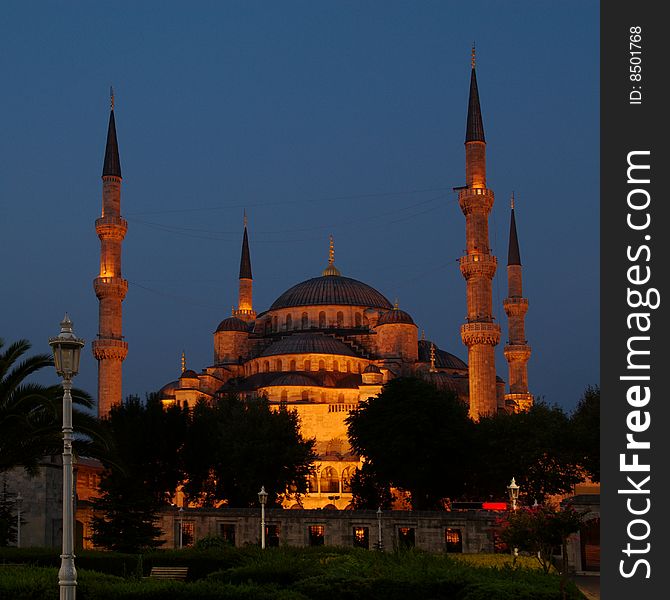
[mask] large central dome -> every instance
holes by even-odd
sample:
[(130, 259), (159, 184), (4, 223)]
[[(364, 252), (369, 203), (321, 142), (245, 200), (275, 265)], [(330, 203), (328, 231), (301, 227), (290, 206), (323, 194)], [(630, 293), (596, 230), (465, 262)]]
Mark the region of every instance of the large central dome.
[(315, 305), (345, 305), (378, 308), (389, 310), (393, 308), (392, 304), (379, 292), (367, 284), (351, 278), (340, 276), (327, 275), (306, 280), (294, 286), (282, 294), (272, 305), (269, 310)]

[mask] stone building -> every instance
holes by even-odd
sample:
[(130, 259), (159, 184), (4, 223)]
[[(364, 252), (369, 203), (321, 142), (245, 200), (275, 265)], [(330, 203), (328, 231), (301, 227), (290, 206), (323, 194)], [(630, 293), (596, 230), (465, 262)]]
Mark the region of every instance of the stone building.
[[(245, 215), (239, 278), (238, 304), (231, 316), (223, 319), (213, 333), (213, 362), (199, 371), (183, 368), (178, 378), (159, 390), (164, 403), (194, 404), (200, 397), (213, 402), (218, 394), (233, 392), (248, 399), (264, 395), (275, 406), (284, 405), (298, 412), (303, 435), (316, 438), (317, 463), (307, 494), (296, 508), (347, 508), (352, 501), (348, 480), (360, 461), (348, 444), (344, 419), (363, 400), (378, 394), (385, 383), (396, 377), (417, 376), (456, 393), (467, 404), (472, 419), (498, 411), (526, 409), (533, 401), (528, 391), (527, 366), (531, 348), (526, 343), (523, 324), (528, 302), (521, 294), (521, 264), (513, 209), (508, 264), (509, 297), (505, 301), (510, 333), (505, 355), (509, 363), (510, 393), (506, 394), (505, 383), (496, 373), (494, 350), (500, 339), (500, 326), (493, 318), (492, 282), (498, 264), (489, 247), (488, 219), (495, 197), (486, 184), (486, 144), (473, 53), (465, 142), (466, 185), (458, 189), (460, 207), (465, 217), (466, 251), (459, 265), (466, 282), (467, 319), (461, 328), (461, 337), (468, 350), (468, 363), (421, 336), (411, 315), (370, 285), (342, 274), (335, 264), (334, 248), (331, 236), (328, 263), (321, 275), (293, 285), (259, 314), (253, 306), (253, 280), (248, 229)], [(95, 222), (101, 241), (101, 272), (94, 285), (100, 304), (100, 332), (93, 351), (99, 362), (99, 415), (107, 414), (109, 407), (121, 400), (121, 365), (128, 348), (122, 337), (121, 303), (128, 285), (121, 275), (121, 245), (127, 225), (120, 215), (121, 170), (112, 105), (103, 172), (103, 216)]]

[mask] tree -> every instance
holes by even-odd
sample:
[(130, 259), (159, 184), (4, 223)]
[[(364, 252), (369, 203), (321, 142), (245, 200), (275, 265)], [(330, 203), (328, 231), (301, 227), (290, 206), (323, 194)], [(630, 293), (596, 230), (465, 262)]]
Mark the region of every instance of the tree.
[(387, 383), (379, 395), (362, 402), (346, 419), (351, 446), (364, 460), (377, 485), (389, 486), (409, 492), (413, 509), (437, 509), (443, 507), (443, 499), (456, 497), (464, 493), (470, 470), (469, 465), (474, 424), (468, 417), (466, 406), (451, 392), (439, 390), (431, 384), (415, 378), (396, 378)]
[(571, 417), (573, 444), (577, 463), (581, 465), (593, 481), (600, 481), (600, 390), (598, 386), (588, 386)]
[(122, 404), (113, 406), (108, 416), (101, 420), (105, 434), (106, 451), (100, 453), (104, 468), (100, 485), (100, 496), (94, 500), (93, 507), (96, 513), (92, 520), (92, 540), (94, 544), (111, 550), (127, 552), (137, 552), (147, 548), (157, 547), (163, 543), (157, 539), (162, 531), (156, 526), (157, 514), (170, 500), (172, 495), (183, 478), (180, 455), (184, 442), (188, 420), (187, 409), (174, 405), (165, 409), (156, 394), (151, 394), (144, 403), (137, 397), (130, 397)]
[(500, 413), (490, 416), (482, 417), (476, 427), (475, 443), (473, 447), (471, 469), (472, 495), (486, 500), (491, 496), (503, 499), (510, 481), (514, 476), (529, 504), (537, 500), (541, 504), (548, 495), (570, 493), (574, 485), (582, 479), (582, 473), (574, 458), (570, 421), (562, 409), (537, 401), (530, 410), (517, 413)]
[(354, 509), (368, 509), (368, 510), (380, 508), (387, 509), (391, 507), (395, 497), (392, 492), (388, 483), (379, 480), (377, 474), (370, 468), (370, 464), (366, 462), (361, 467), (356, 469), (350, 480), (351, 491), (353, 498), (352, 502)]
[(296, 412), (287, 410), (285, 406), (271, 407), (266, 397), (244, 400), (233, 394), (220, 397), (211, 404), (200, 400), (192, 411), (184, 454), (184, 462), (187, 480), (183, 488), (189, 499), (211, 506), (224, 502), (233, 507), (252, 507), (258, 505), (258, 492), (263, 485), (268, 495), (268, 505), (275, 505), (288, 496), (298, 496), (306, 491), (309, 472), (314, 459), (314, 440), (303, 440), (299, 430), (299, 420)]
[[(23, 356), (30, 350), (30, 343), (24, 339), (14, 342), (3, 352), (4, 343), (0, 338), (0, 472), (21, 466), (32, 475), (37, 471), (39, 460), (45, 456), (62, 453), (62, 406), (63, 390), (60, 385), (45, 386), (27, 381), (30, 376), (44, 368), (53, 366), (52, 357), (46, 354), (40, 354), (28, 357)], [(97, 435), (96, 419), (79, 409), (93, 407), (92, 398), (85, 392), (76, 388), (72, 390), (73, 404), (73, 423), (75, 431), (86, 436), (75, 439), (74, 448), (77, 453), (85, 453), (90, 445), (90, 437)]]
[(578, 531), (584, 516), (571, 508), (556, 509), (550, 506), (538, 506), (530, 508), (523, 508), (509, 514), (507, 518), (502, 521), (503, 528), (500, 534), (501, 539), (510, 547), (528, 551), (536, 557), (544, 572), (547, 573), (551, 570), (552, 558), (557, 548), (561, 548), (563, 563), (561, 571), (564, 576), (567, 572), (567, 539), (570, 534)]

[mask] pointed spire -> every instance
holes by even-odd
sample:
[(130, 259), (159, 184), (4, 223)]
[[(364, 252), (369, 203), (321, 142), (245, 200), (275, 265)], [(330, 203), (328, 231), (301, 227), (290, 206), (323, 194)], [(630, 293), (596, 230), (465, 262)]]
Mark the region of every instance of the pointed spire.
[(244, 228), (242, 248), (239, 277), (241, 279), (253, 279), (252, 275), (250, 255), (247, 230), (247, 221), (246, 210), (244, 213)]
[(479, 98), (478, 90), (475, 67), (475, 48), (473, 43), (471, 63), (472, 68), (471, 73), (470, 91), (468, 109), (467, 120), (466, 137), (465, 142), (476, 141), (485, 142), (484, 130)]
[(436, 372), (435, 363), (435, 346), (432, 342), (430, 348), (430, 372)]
[(186, 369), (186, 360), (185, 351), (182, 351), (181, 358), (181, 372), (184, 373)]
[(108, 176), (121, 177), (121, 170), (118, 145), (116, 132), (114, 112), (114, 95), (113, 88), (110, 88), (110, 114), (104, 160), (102, 176)]
[(520, 253), (515, 220), (514, 199), (514, 194), (512, 194), (511, 201), (511, 215), (509, 239), (508, 258), (508, 265), (521, 265)]

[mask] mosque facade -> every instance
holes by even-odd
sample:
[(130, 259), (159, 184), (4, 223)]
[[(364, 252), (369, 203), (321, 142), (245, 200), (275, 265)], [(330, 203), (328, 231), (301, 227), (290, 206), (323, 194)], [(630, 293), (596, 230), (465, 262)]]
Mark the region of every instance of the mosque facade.
[[(498, 264), (489, 247), (488, 219), (495, 197), (486, 184), (486, 145), (473, 56), (465, 142), (466, 184), (457, 189), (466, 227), (466, 251), (460, 259), (460, 269), (466, 282), (467, 320), (461, 327), (461, 338), (468, 351), (468, 363), (421, 336), (411, 315), (370, 285), (346, 276), (335, 266), (334, 245), (331, 237), (328, 262), (321, 274), (290, 287), (264, 311), (256, 313), (253, 303), (253, 279), (248, 229), (245, 217), (240, 265), (238, 303), (231, 316), (222, 320), (214, 330), (212, 363), (199, 371), (187, 369), (183, 359), (180, 377), (159, 390), (162, 402), (193, 405), (201, 398), (215, 403), (217, 396), (231, 392), (249, 400), (264, 395), (273, 406), (284, 406), (298, 412), (303, 436), (316, 439), (317, 462), (309, 483), (309, 493), (294, 508), (347, 508), (351, 501), (349, 478), (361, 463), (348, 444), (345, 419), (361, 402), (380, 393), (385, 383), (397, 377), (414, 376), (430, 382), (439, 388), (453, 391), (469, 408), (471, 419), (504, 410), (526, 410), (534, 400), (528, 389), (527, 364), (531, 351), (525, 338), (524, 321), (529, 301), (522, 296), (522, 271), (513, 204), (511, 214), (508, 259), (508, 296), (504, 302), (510, 336), (504, 350), (509, 370), (509, 392), (496, 371), (495, 346), (500, 342), (501, 326), (493, 318), (492, 283)], [(100, 328), (93, 350), (99, 365), (98, 415), (104, 416), (112, 405), (121, 401), (121, 365), (129, 348), (122, 336), (122, 302), (128, 286), (121, 274), (121, 246), (127, 225), (120, 212), (121, 170), (112, 105), (103, 172), (103, 211), (95, 226), (101, 241), (101, 268), (93, 286), (100, 303)]]

